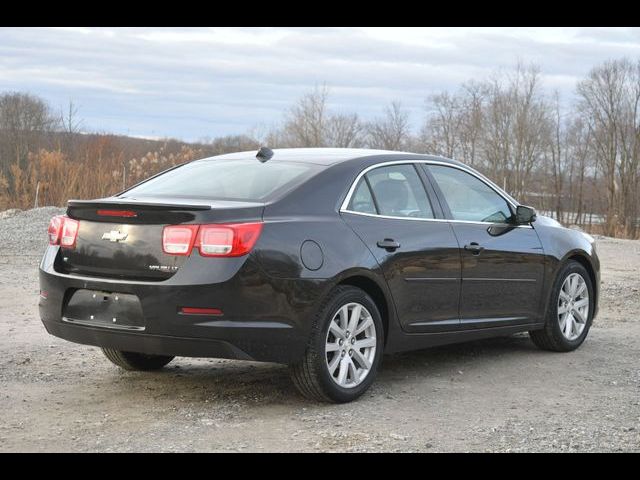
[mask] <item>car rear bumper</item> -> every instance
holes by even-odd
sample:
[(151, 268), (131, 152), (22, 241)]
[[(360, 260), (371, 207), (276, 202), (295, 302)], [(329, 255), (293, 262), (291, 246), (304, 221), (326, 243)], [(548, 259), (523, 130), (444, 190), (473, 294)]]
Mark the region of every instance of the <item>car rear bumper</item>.
[(159, 355), (226, 358), (245, 360), (256, 360), (252, 356), (229, 342), (222, 340), (161, 335), (117, 331), (104, 328), (70, 324), (60, 321), (42, 321), (48, 333), (55, 336), (72, 342), (120, 350)]
[[(303, 280), (274, 279), (264, 275), (256, 265), (248, 261), (233, 278), (220, 283), (202, 284), (190, 284), (177, 274), (168, 281), (152, 282), (118, 280), (65, 274), (55, 271), (54, 264), (57, 247), (49, 247), (40, 266), (40, 318), (50, 334), (73, 342), (128, 351), (163, 355), (226, 358), (285, 363), (295, 362), (304, 354), (313, 316), (322, 289)], [(97, 325), (89, 320), (89, 310), (75, 318), (65, 318), (70, 297), (79, 290), (86, 290), (126, 294), (138, 298), (145, 323), (127, 329), (126, 312), (122, 315), (125, 325), (118, 323)], [(181, 307), (219, 308), (223, 315), (185, 315), (180, 312)]]

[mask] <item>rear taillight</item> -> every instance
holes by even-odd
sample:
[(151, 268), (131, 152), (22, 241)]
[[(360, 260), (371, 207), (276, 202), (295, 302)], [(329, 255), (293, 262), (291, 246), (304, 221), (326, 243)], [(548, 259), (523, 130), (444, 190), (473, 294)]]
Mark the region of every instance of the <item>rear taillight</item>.
[(233, 257), (245, 255), (250, 252), (260, 235), (262, 228), (262, 223), (244, 223), (240, 224), (217, 224), (166, 226), (163, 231), (163, 251), (168, 254), (175, 255), (189, 255), (194, 247), (198, 249), (201, 256), (210, 257)]
[(198, 239), (196, 245), (199, 249), (200, 255), (205, 256), (241, 256), (250, 252), (259, 237), (262, 227), (262, 223), (246, 223), (242, 224), (212, 225), (201, 225), (199, 231)]
[(79, 228), (79, 221), (70, 218), (64, 215), (53, 216), (50, 222), (48, 229), (49, 245), (59, 245), (70, 249), (75, 247), (77, 237)]
[(181, 225), (179, 226), (166, 226), (163, 230), (163, 249), (164, 253), (172, 255), (189, 255), (193, 247), (196, 237), (199, 225)]
[(49, 241), (50, 245), (59, 245), (61, 233), (62, 233), (62, 225), (64, 220), (64, 216), (58, 215), (51, 218), (48, 228), (48, 233)]
[(60, 240), (60, 245), (67, 248), (74, 248), (76, 241), (79, 228), (79, 222), (76, 220), (66, 217), (65, 216), (63, 223), (62, 232)]

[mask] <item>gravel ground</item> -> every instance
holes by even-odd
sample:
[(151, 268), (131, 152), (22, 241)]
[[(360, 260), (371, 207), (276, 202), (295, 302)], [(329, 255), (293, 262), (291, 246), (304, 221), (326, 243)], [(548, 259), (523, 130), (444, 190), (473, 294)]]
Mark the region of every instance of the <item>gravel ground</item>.
[(73, 344), (48, 335), (41, 324), (37, 312), (37, 266), (45, 244), (47, 221), (60, 209), (44, 208), (30, 211), (0, 213), (0, 401), (0, 451), (428, 451), (568, 451), (640, 451), (640, 242), (598, 237), (598, 247), (603, 266), (603, 292), (600, 312), (585, 344), (574, 353), (556, 354), (537, 350), (524, 334), (385, 357), (378, 379), (360, 401), (345, 405), (311, 404), (296, 393), (284, 366), (237, 361), (179, 358), (160, 373), (123, 372), (108, 362), (97, 348)]

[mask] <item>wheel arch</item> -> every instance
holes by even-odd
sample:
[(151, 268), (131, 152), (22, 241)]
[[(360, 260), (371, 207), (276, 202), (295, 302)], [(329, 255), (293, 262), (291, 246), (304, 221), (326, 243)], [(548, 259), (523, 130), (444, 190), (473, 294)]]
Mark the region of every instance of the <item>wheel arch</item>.
[(350, 285), (361, 289), (371, 297), (381, 314), (384, 332), (385, 347), (388, 342), (391, 320), (394, 316), (395, 312), (393, 303), (389, 293), (386, 288), (386, 284), (383, 286), (379, 280), (375, 279), (374, 275), (370, 273), (361, 271), (355, 272), (346, 272), (340, 278), (337, 285)]
[(588, 253), (581, 250), (574, 250), (566, 255), (560, 263), (556, 272), (556, 276), (560, 268), (570, 261), (576, 261), (584, 267), (589, 275), (594, 292), (594, 312), (597, 312), (598, 308), (598, 292), (599, 288), (597, 274)]

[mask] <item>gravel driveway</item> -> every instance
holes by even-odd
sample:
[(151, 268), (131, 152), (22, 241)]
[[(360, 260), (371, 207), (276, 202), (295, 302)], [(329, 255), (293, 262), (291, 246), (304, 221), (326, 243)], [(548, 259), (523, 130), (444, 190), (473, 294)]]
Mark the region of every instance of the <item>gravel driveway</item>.
[(640, 451), (640, 241), (597, 238), (602, 264), (603, 295), (599, 314), (585, 344), (575, 352), (563, 354), (538, 351), (524, 334), (385, 357), (376, 383), (358, 402), (345, 405), (312, 404), (298, 395), (284, 366), (239, 361), (179, 358), (159, 373), (124, 372), (108, 362), (98, 348), (73, 344), (48, 335), (37, 316), (37, 266), (46, 241), (46, 225), (56, 209), (45, 208), (23, 212), (0, 212), (0, 451), (502, 451)]

